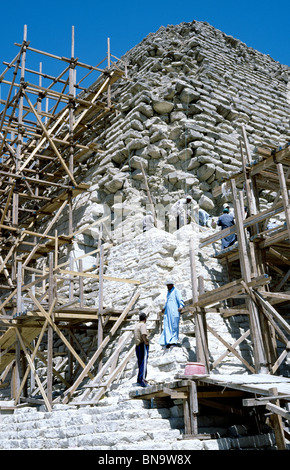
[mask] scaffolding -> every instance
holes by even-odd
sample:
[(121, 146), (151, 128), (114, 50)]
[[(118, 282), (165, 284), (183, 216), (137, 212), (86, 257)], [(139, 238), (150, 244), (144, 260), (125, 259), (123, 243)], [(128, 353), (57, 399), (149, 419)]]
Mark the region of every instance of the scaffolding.
[[(229, 227), (201, 240), (199, 248), (203, 248), (211, 244), (215, 245), (221, 239), (231, 234), (236, 234), (236, 244), (217, 252), (215, 256), (227, 269), (230, 282), (208, 292), (204, 292), (202, 279), (197, 279), (193, 260), (195, 256), (191, 256), (191, 263), (193, 286), (193, 299), (192, 308), (195, 316), (198, 360), (207, 365), (207, 371), (216, 368), (227, 355), (232, 354), (245, 365), (248, 372), (255, 373), (279, 374), (279, 369), (289, 354), (290, 350), (290, 341), (289, 308), (290, 294), (288, 281), (290, 274), (290, 214), (289, 210), (290, 168), (290, 147), (289, 143), (282, 148), (257, 147), (253, 159), (244, 126), (242, 129), (241, 151), (242, 163), (241, 171), (231, 176), (219, 186), (214, 189), (214, 196), (223, 198), (226, 194), (234, 206), (235, 225)], [(217, 312), (225, 318), (235, 315), (246, 315), (249, 319), (249, 329), (232, 345), (219, 336), (206, 319), (207, 312)], [(225, 345), (225, 352), (210, 365), (207, 335), (209, 332)], [(248, 341), (253, 347), (253, 364), (249, 364), (236, 349), (244, 341)], [(262, 201), (265, 189), (273, 194), (273, 201), (263, 210)], [(274, 225), (268, 225), (271, 218), (277, 219)], [(233, 271), (240, 276), (232, 281)], [(191, 246), (192, 254), (196, 247)]]
[[(128, 334), (122, 335), (112, 357), (103, 365), (102, 358), (104, 350), (126, 318), (132, 313), (139, 296), (138, 281), (131, 279), (118, 279), (104, 275), (104, 253), (110, 244), (103, 243), (102, 232), (103, 218), (94, 223), (101, 229), (97, 248), (89, 253), (97, 256), (94, 271), (82, 269), (83, 256), (76, 258), (77, 268), (73, 265), (70, 254), (74, 238), (89, 227), (75, 228), (73, 201), (77, 196), (88, 191), (89, 185), (83, 183), (82, 164), (102, 151), (94, 126), (115, 110), (110, 87), (119, 80), (128, 78), (125, 64), (111, 54), (109, 40), (106, 58), (95, 66), (82, 63), (74, 55), (74, 29), (72, 33), (71, 58), (61, 57), (32, 48), (27, 38), (27, 31), (25, 26), (23, 42), (17, 45), (19, 51), (0, 76), (1, 89), (0, 136), (1, 163), (0, 176), (0, 295), (0, 386), (4, 388), (8, 375), (11, 382), (11, 395), (16, 405), (23, 403), (44, 403), (47, 409), (51, 410), (55, 402), (67, 403), (87, 377), (92, 380), (81, 401), (85, 405), (90, 390), (98, 386), (96, 396), (89, 403), (96, 403), (113, 380), (123, 370), (134, 351), (133, 345), (117, 366), (120, 349), (131, 340)], [(207, 371), (216, 368), (228, 354), (233, 354), (253, 374), (265, 373), (276, 374), (290, 350), (290, 328), (287, 320), (290, 292), (284, 289), (290, 276), (290, 220), (288, 193), (290, 186), (290, 146), (277, 149), (257, 148), (257, 159), (253, 162), (244, 128), (242, 128), (243, 141), (241, 145), (242, 170), (212, 191), (217, 199), (225, 191), (231, 195), (235, 213), (236, 226), (218, 232), (202, 240), (198, 248), (190, 244), (192, 299), (187, 309), (194, 314), (197, 360), (205, 364)], [(215, 255), (228, 268), (230, 278), (232, 267), (239, 268), (241, 277), (205, 294), (202, 279), (196, 277), (195, 254), (198, 249), (217, 242), (231, 233), (237, 233), (237, 244)], [(249, 329), (231, 345), (215, 331), (206, 318), (208, 312), (215, 312), (225, 317), (238, 314), (249, 316)], [(132, 284), (132, 298), (123, 310), (104, 309), (102, 295), (104, 279)], [(63, 68), (56, 77), (44, 73), (41, 63), (38, 72), (27, 67), (28, 54), (36, 54), (60, 63)], [(98, 280), (99, 298), (98, 308), (86, 307), (84, 299), (83, 282), (85, 278)], [(83, 350), (74, 334), (74, 329), (91, 329), (96, 332), (97, 344), (95, 352)], [(225, 352), (210, 365), (207, 332), (215, 336), (225, 346)], [(53, 363), (54, 340), (52, 335), (57, 335), (67, 349), (62, 362), (57, 368)], [(250, 340), (253, 346), (254, 364), (249, 364), (236, 350), (245, 339)], [(272, 206), (264, 210), (260, 209), (260, 191), (266, 189), (277, 193)], [(34, 363), (37, 356), (46, 365), (47, 373), (45, 381), (41, 382)], [(275, 216), (284, 217), (283, 223), (272, 229), (267, 228), (268, 219)], [(61, 396), (53, 397), (53, 381), (59, 381), (62, 386)], [(56, 229), (63, 217), (66, 222), (66, 233), (59, 233)], [(73, 297), (73, 284), (77, 279), (79, 284), (79, 299)], [(60, 295), (60, 286), (68, 285), (69, 295), (66, 299)], [(39, 348), (45, 336), (47, 343), (47, 355), (42, 354)], [(67, 248), (66, 260), (60, 263), (59, 254), (63, 247)], [(111, 370), (104, 386), (99, 385), (110, 366)], [(83, 72), (80, 79), (76, 81), (76, 70)], [(246, 219), (244, 208), (245, 204), (250, 211)], [(84, 83), (88, 78), (92, 84), (85, 88)], [(38, 85), (27, 78), (37, 77)], [(63, 367), (70, 371), (63, 375)], [(106, 61), (106, 68), (99, 67)]]
[[(277, 449), (286, 450), (289, 439), (290, 377), (286, 367), (286, 377), (279, 369), (290, 356), (289, 290), (290, 264), (290, 215), (289, 211), (290, 167), (290, 142), (285, 147), (274, 148), (260, 147), (256, 149), (255, 160), (252, 159), (245, 130), (242, 127), (242, 169), (214, 189), (214, 196), (223, 200), (224, 194), (233, 205), (236, 224), (200, 240), (199, 247), (190, 241), (189, 253), (191, 270), (192, 296), (184, 308), (184, 312), (191, 313), (194, 319), (196, 343), (196, 360), (204, 365), (204, 373), (176, 375), (167, 382), (129, 393), (132, 399), (168, 401), (179, 398), (183, 403), (185, 439), (210, 439), (215, 436), (199, 432), (198, 415), (203, 413), (207, 416), (211, 409), (250, 424), (261, 434), (265, 423), (274, 431)], [(224, 266), (230, 281), (205, 293), (203, 276), (197, 276), (195, 257), (198, 250), (213, 244), (215, 247), (215, 256)], [(232, 344), (219, 334), (211, 322), (210, 313), (225, 318), (241, 314), (248, 318), (248, 328)], [(230, 354), (242, 364), (246, 372), (232, 374), (218, 373), (218, 369)], [(216, 247), (220, 240), (231, 234), (236, 234), (237, 243), (219, 252)], [(218, 358), (211, 350), (210, 334), (222, 343), (224, 350)], [(248, 362), (238, 349), (244, 341), (249, 342), (247, 346), (252, 352), (252, 361)], [(263, 191), (272, 191), (273, 201), (267, 208), (262, 208)], [(267, 222), (273, 217), (279, 222), (269, 227)], [(233, 274), (238, 278), (232, 281)]]
[[(72, 30), (70, 58), (62, 57), (33, 48), (27, 38), (27, 29), (25, 25), (22, 44), (16, 44), (19, 50), (12, 62), (4, 62), (5, 68), (0, 77), (1, 90), (0, 113), (0, 250), (0, 384), (1, 388), (7, 387), (7, 377), (11, 385), (11, 396), (16, 406), (26, 403), (43, 403), (50, 412), (54, 403), (53, 388), (54, 381), (59, 381), (65, 393), (56, 400), (66, 402), (85, 378), (94, 379), (97, 370), (99, 380), (106, 371), (102, 363), (102, 355), (106, 346), (128, 315), (132, 313), (139, 294), (135, 287), (140, 283), (131, 279), (110, 278), (104, 275), (104, 257), (109, 244), (105, 243), (102, 231), (105, 217), (90, 225), (99, 228), (99, 239), (96, 248), (88, 254), (96, 257), (96, 264), (93, 269), (84, 270), (82, 262), (85, 255), (72, 259), (70, 255), (75, 237), (87, 229), (87, 225), (76, 231), (73, 203), (77, 196), (88, 191), (90, 185), (83, 183), (82, 167), (87, 160), (102, 152), (94, 127), (110, 113), (115, 112), (115, 104), (112, 98), (112, 85), (121, 79), (127, 80), (127, 67), (124, 62), (111, 54), (109, 38), (107, 42), (107, 55), (96, 67), (83, 63), (74, 55), (74, 26)], [(103, 305), (103, 281), (129, 282), (134, 289), (130, 301), (124, 310), (105, 309)], [(85, 278), (98, 280), (99, 304), (94, 308), (85, 305), (83, 282)], [(94, 329), (97, 339), (96, 352), (84, 351), (75, 335), (75, 329), (88, 331)], [(41, 61), (38, 71), (31, 69), (28, 60), (31, 54), (53, 62), (52, 70), (61, 69), (57, 76), (45, 73)], [(53, 363), (54, 345), (54, 335), (64, 343), (66, 352), (62, 363), (56, 368)], [(35, 367), (35, 358), (40, 358), (47, 368), (46, 380), (41, 381)], [(41, 353), (39, 347), (45, 337), (47, 345), (47, 354)], [(60, 294), (59, 287), (68, 285), (68, 298)], [(79, 298), (73, 297), (73, 286), (78, 281)], [(66, 230), (60, 234), (57, 228), (63, 219)], [(60, 250), (64, 248), (65, 261), (59, 261)], [(118, 363), (118, 352), (114, 356), (114, 365)], [(125, 361), (118, 368), (119, 373), (125, 365)]]

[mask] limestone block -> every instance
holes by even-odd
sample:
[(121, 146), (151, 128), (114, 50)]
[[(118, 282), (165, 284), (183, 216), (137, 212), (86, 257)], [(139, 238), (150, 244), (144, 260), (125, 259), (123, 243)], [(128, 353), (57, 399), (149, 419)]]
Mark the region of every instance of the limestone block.
[(128, 152), (131, 152), (135, 150), (141, 149), (145, 147), (149, 144), (149, 137), (146, 136), (141, 138), (131, 140), (127, 145), (127, 148)]
[(197, 186), (199, 182), (198, 179), (193, 176), (187, 176), (185, 179), (185, 183), (186, 187), (193, 187)]
[(200, 208), (204, 209), (206, 211), (210, 211), (214, 209), (215, 205), (213, 201), (207, 196), (203, 194), (199, 200), (199, 204)]
[(172, 100), (174, 98), (175, 92), (176, 92), (174, 87), (171, 84), (167, 86), (163, 93), (163, 95), (166, 101), (167, 100)]
[(202, 181), (206, 181), (212, 176), (215, 171), (215, 165), (211, 163), (207, 163), (202, 165), (198, 168), (197, 173), (198, 178)]
[(176, 112), (171, 112), (170, 119), (171, 122), (180, 121), (182, 119), (186, 118), (186, 116), (184, 112), (180, 111), (174, 111)]
[(174, 166), (169, 164), (166, 164), (162, 165), (162, 174), (167, 175), (170, 173), (175, 171)]
[(131, 126), (134, 130), (141, 131), (143, 130), (143, 126), (141, 121), (136, 119), (133, 119), (131, 122)]
[(169, 101), (165, 101), (159, 100), (161, 101), (154, 101), (153, 104), (153, 110), (159, 114), (166, 114), (171, 113), (174, 107), (174, 103), (173, 103)]
[(200, 98), (200, 94), (193, 89), (188, 87), (187, 87), (183, 89), (180, 95), (180, 99), (183, 103), (188, 104), (196, 101)]
[(164, 126), (162, 126), (153, 133), (150, 138), (150, 143), (153, 144), (163, 139), (167, 139), (167, 133), (165, 129), (164, 131)]
[(136, 169), (132, 174), (133, 175), (131, 175), (134, 180), (139, 181), (143, 181), (144, 179), (142, 171), (140, 169)]
[(237, 148), (238, 143), (234, 144), (233, 142), (229, 142), (222, 140), (217, 140), (215, 145), (221, 148), (229, 149), (230, 151), (235, 152), (238, 150), (238, 146)]
[[(198, 162), (202, 165), (208, 163), (215, 165), (221, 165), (220, 159), (218, 154), (212, 152), (208, 152), (202, 149), (198, 153), (200, 154), (198, 155), (196, 155)], [(202, 152), (202, 154), (199, 153)]]
[(154, 115), (152, 107), (148, 104), (140, 103), (134, 108), (134, 113), (141, 113), (147, 117), (148, 118), (150, 118)]
[(186, 451), (186, 450), (190, 451), (199, 450), (204, 450), (203, 440), (193, 439), (189, 439), (191, 440), (179, 440), (173, 443), (172, 448), (174, 450), (181, 450)]
[(90, 212), (93, 216), (97, 217), (100, 217), (104, 215), (104, 205), (102, 204), (92, 204), (90, 207)]
[(231, 448), (231, 439), (227, 438), (219, 438), (221, 439), (216, 439), (204, 440), (204, 449), (207, 450), (230, 450)]
[(167, 157), (167, 161), (171, 164), (177, 163), (179, 160), (177, 152), (174, 152), (170, 153)]
[(203, 137), (203, 135), (199, 132), (196, 130), (189, 128), (187, 128), (185, 132), (180, 136), (180, 141), (186, 142), (187, 144), (193, 141), (197, 140), (201, 140)]
[(134, 157), (130, 158), (130, 166), (133, 168), (137, 169), (141, 169), (141, 165), (143, 166), (144, 170), (148, 168), (148, 161), (143, 158), (136, 156), (132, 156)]
[(119, 150), (115, 152), (111, 155), (111, 159), (115, 162), (119, 164), (123, 163), (127, 158), (127, 156), (128, 152), (123, 150)]
[(168, 138), (172, 140), (173, 141), (178, 142), (178, 141), (180, 137), (183, 132), (183, 125), (181, 128), (181, 126), (177, 124), (174, 124), (168, 127)]
[(233, 173), (238, 171), (236, 170), (240, 170), (240, 165), (236, 165), (224, 164), (223, 166), (224, 170), (228, 172), (228, 174)]
[(172, 439), (178, 439), (180, 436), (180, 431), (178, 430), (170, 430), (166, 431), (162, 430), (154, 430), (152, 431), (147, 431), (148, 436), (153, 440), (156, 441), (165, 441), (167, 442)]
[(186, 81), (179, 78), (175, 81), (175, 85), (177, 93), (180, 93), (183, 89), (184, 88), (188, 86), (188, 83)]
[(215, 175), (218, 182), (222, 182), (223, 180), (227, 179), (229, 173), (228, 172), (228, 171), (223, 168), (219, 166), (217, 166), (215, 171)]
[(187, 170), (189, 171), (193, 170), (197, 168), (201, 165), (200, 162), (199, 162), (197, 157), (192, 157), (188, 165)]
[[(141, 112), (139, 111), (133, 110), (128, 116), (132, 121), (137, 120), (141, 121), (141, 123), (145, 123), (147, 121), (148, 117)], [(153, 110), (152, 113), (153, 115)]]
[(90, 199), (92, 202), (96, 202), (97, 203), (101, 202), (100, 195), (98, 191), (96, 190), (92, 190), (90, 193)]
[(185, 148), (187, 149), (183, 149), (180, 153), (179, 151), (178, 157), (181, 161), (185, 161), (190, 160), (191, 156), (192, 156), (193, 152), (190, 148)]
[(104, 184), (105, 189), (111, 193), (115, 193), (123, 187), (124, 181), (124, 176), (122, 175), (116, 175)]

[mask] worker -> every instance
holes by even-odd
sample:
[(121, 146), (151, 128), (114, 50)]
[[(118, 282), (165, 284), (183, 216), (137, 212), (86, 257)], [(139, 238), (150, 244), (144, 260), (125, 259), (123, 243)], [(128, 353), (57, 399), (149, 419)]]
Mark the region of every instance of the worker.
[[(223, 209), (223, 214), (218, 218), (217, 225), (221, 227), (222, 230), (231, 226), (235, 225), (234, 215), (231, 213), (228, 205), (225, 205)], [(232, 245), (236, 242), (236, 234), (231, 234), (222, 239), (222, 249), (224, 249)]]
[(143, 219), (143, 232), (145, 232), (153, 228), (155, 224), (155, 223), (153, 215), (151, 211), (147, 211), (147, 212)]
[(165, 305), (162, 311), (164, 314), (163, 330), (161, 336), (159, 340), (159, 344), (167, 348), (178, 345), (179, 331), (180, 312), (184, 306), (184, 302), (181, 295), (180, 291), (174, 287), (174, 281), (170, 279), (166, 283), (168, 292), (167, 293), (167, 297)]
[(138, 364), (138, 371), (137, 382), (139, 386), (144, 387), (149, 386), (146, 380), (147, 370), (147, 366), (149, 351), (149, 342), (147, 329), (146, 325), (147, 317), (145, 313), (141, 313), (139, 316), (139, 321), (136, 325), (134, 329), (134, 336), (136, 348), (135, 348)]
[(186, 225), (191, 222), (190, 209), (190, 205), (192, 202), (192, 198), (190, 195), (186, 195), (185, 197), (179, 200), (174, 204), (173, 205), (170, 212), (176, 217), (176, 224), (177, 230), (181, 228), (182, 226)]
[(203, 209), (199, 208), (198, 204), (193, 207), (194, 220), (201, 226), (205, 226), (210, 227), (211, 223), (211, 216)]

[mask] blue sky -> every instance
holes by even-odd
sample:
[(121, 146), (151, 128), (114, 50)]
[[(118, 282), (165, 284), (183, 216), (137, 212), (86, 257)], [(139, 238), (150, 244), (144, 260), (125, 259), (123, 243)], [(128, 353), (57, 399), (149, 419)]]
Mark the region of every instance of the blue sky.
[(72, 25), (75, 29), (75, 56), (85, 63), (95, 65), (106, 56), (107, 38), (110, 38), (112, 55), (120, 57), (137, 44), (151, 32), (155, 32), (162, 26), (172, 25), (195, 20), (207, 22), (227, 34), (239, 39), (248, 46), (269, 55), (279, 62), (290, 66), (290, 29), (289, 25), (290, 9), (290, 0), (261, 1), (199, 0), (150, 0), (139, 2), (130, 0), (108, 1), (79, 0), (42, 2), (33, 0), (26, 2), (18, 0), (1, 0), (0, 52), (0, 74), (4, 68), (3, 61), (10, 61), (16, 56), (18, 49), (13, 43), (22, 41), (24, 24), (26, 24), (31, 47), (61, 56), (70, 57)]

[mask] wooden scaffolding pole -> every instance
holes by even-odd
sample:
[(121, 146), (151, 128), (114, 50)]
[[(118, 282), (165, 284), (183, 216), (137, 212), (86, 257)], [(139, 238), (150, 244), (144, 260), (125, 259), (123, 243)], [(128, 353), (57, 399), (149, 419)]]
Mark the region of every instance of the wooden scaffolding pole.
[[(65, 242), (69, 247), (74, 236), (73, 215), (73, 198), (89, 186), (77, 183), (78, 173), (74, 171), (74, 162), (98, 149), (96, 145), (82, 145), (79, 141), (81, 135), (87, 128), (87, 122), (93, 123), (111, 109), (111, 86), (124, 73), (111, 62), (110, 43), (108, 39), (108, 68), (104, 70), (81, 63), (75, 56), (73, 26), (70, 59), (45, 53), (29, 47), (26, 24), (20, 51), (1, 76), (1, 82), (8, 91), (8, 98), (0, 103), (5, 105), (0, 115), (1, 156), (3, 163), (0, 173), (1, 184), (0, 197), (0, 207), (1, 211), (0, 230), (10, 238), (4, 255), (0, 257), (0, 272), (7, 285), (1, 287), (12, 290), (0, 304), (1, 314), (5, 316), (8, 309), (11, 316), (16, 313), (15, 322), (17, 350), (17, 376), (13, 392), (17, 403), (26, 386), (29, 373), (33, 374), (31, 384), (35, 380), (48, 410), (52, 409), (52, 392), (53, 376), (56, 372), (53, 366), (53, 332), (59, 336), (68, 350), (84, 370), (86, 365), (62, 332), (63, 328), (72, 328), (57, 322), (58, 317), (57, 309), (72, 322), (73, 328), (78, 328), (74, 320), (89, 318), (90, 311), (77, 313), (74, 318), (60, 310), (64, 300), (56, 295), (56, 286), (64, 281), (66, 275), (76, 276), (73, 270), (62, 272), (58, 266), (58, 248)], [(67, 63), (65, 70), (55, 78), (43, 72), (41, 62), (38, 73), (26, 67), (26, 54), (31, 50)], [(102, 351), (106, 344), (102, 329), (103, 298), (102, 293), (104, 280), (141, 284), (137, 281), (103, 276), (103, 246), (100, 246), (101, 256), (100, 275), (95, 277), (99, 279), (100, 287), (99, 310), (94, 318), (94, 328), (98, 322), (98, 357), (102, 362)], [(93, 88), (87, 89), (76, 84), (76, 66), (105, 74)], [(36, 374), (34, 362), (45, 331), (47, 331), (47, 357), (41, 356), (47, 367), (47, 378), (42, 384)], [(53, 237), (50, 233), (66, 206), (68, 210), (68, 235), (59, 236), (56, 229)], [(49, 269), (39, 277), (40, 270), (35, 269), (35, 258), (45, 257), (49, 252)], [(89, 273), (83, 272), (81, 259), (79, 276), (80, 283), (81, 308), (85, 311), (83, 285), (84, 277), (90, 277)], [(29, 72), (38, 76), (38, 86), (25, 81), (25, 75)], [(28, 273), (33, 270), (32, 281), (25, 284), (24, 273)], [(28, 364), (21, 383), (20, 359), (23, 365)], [(3, 77), (11, 68), (14, 75), (12, 81)], [(35, 337), (31, 338), (28, 325), (35, 325)], [(84, 91), (86, 99), (76, 96), (76, 89)], [(10, 332), (10, 318), (1, 322)], [(131, 307), (131, 301), (120, 318), (125, 318)], [(41, 83), (44, 78), (52, 81), (47, 88)], [(51, 87), (60, 83), (62, 91), (55, 91)], [(46, 112), (42, 110), (42, 100), (47, 98)], [(87, 377), (94, 378), (89, 368), (84, 372)], [(23, 299), (32, 311), (23, 309)], [(48, 97), (52, 102), (52, 110), (48, 110)], [(66, 387), (71, 386), (58, 374)], [(107, 94), (107, 102), (103, 102), (103, 94)], [(139, 294), (131, 299), (134, 304)], [(94, 111), (98, 118), (91, 117)], [(61, 181), (69, 179), (69, 184)], [(44, 392), (44, 382), (48, 388)], [(88, 327), (82, 323), (81, 328)], [(12, 99), (12, 93), (17, 89)], [(55, 111), (61, 106), (61, 111)], [(68, 72), (68, 79), (64, 76)]]
[(127, 306), (123, 311), (119, 318), (114, 325), (111, 330), (110, 334), (105, 337), (102, 343), (89, 361), (84, 369), (75, 382), (72, 387), (65, 392), (65, 397), (63, 401), (66, 405), (70, 399), (77, 388), (84, 378), (89, 372), (92, 367), (102, 352), (104, 348), (108, 343), (116, 332), (124, 319), (139, 297), (140, 294), (138, 290), (134, 295), (129, 302)]
[[(103, 311), (103, 297), (104, 271), (104, 251), (103, 244), (101, 244), (100, 249), (100, 253), (99, 274), (99, 299), (98, 320), (98, 341), (97, 343), (98, 347), (102, 344), (103, 340), (103, 319), (102, 315)], [(100, 371), (102, 367), (102, 354), (100, 354), (98, 361), (98, 371)]]
[[(206, 372), (209, 373), (209, 358), (208, 347), (205, 329), (205, 322), (203, 318), (203, 314), (201, 308), (197, 307), (194, 313), (195, 328), (196, 346), (196, 353), (197, 361), (205, 365)], [(193, 239), (190, 239), (190, 260), (191, 272), (192, 294), (192, 298), (193, 304), (198, 302), (198, 281), (196, 273), (195, 254), (195, 249)]]
[[(251, 282), (252, 275), (251, 274), (251, 266), (248, 253), (247, 239), (245, 234), (245, 230), (243, 224), (242, 208), (240, 206), (240, 201), (237, 192), (235, 180), (231, 178), (231, 184), (233, 199), (237, 232), (237, 236), (239, 248), (239, 254), (242, 277), (245, 283)], [(268, 369), (267, 364), (259, 318), (259, 315), (257, 307), (251, 298), (247, 297), (246, 304), (249, 311), (251, 335), (252, 337), (254, 351), (255, 369), (257, 373), (268, 373)]]

